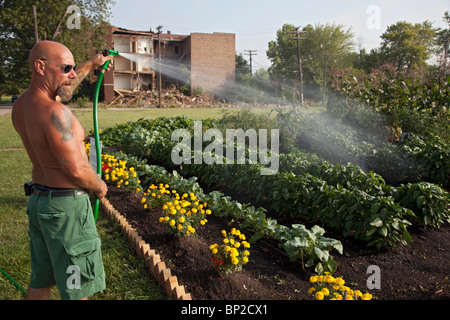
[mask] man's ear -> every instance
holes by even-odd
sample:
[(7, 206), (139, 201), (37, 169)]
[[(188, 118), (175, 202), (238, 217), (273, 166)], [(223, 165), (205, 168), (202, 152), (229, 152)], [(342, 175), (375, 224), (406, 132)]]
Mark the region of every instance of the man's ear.
[(37, 73), (38, 73), (42, 76), (44, 75), (45, 69), (45, 64), (42, 60), (36, 59), (34, 63), (34, 67)]

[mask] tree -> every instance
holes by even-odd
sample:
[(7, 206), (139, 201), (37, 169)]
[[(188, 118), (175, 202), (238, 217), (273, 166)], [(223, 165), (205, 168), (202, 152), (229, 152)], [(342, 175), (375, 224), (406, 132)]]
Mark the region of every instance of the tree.
[(450, 40), (450, 16), (449, 11), (445, 11), (443, 18), (444, 22), (446, 22), (448, 26), (446, 29), (438, 29), (436, 32), (436, 40), (437, 48), (436, 53), (438, 56), (440, 67), (442, 71), (442, 76), (445, 77), (450, 69), (447, 64), (448, 64), (448, 60)]
[(430, 56), (432, 49), (435, 44), (435, 30), (429, 21), (413, 24), (404, 21), (400, 21), (392, 25), (388, 26), (387, 30), (381, 36), (382, 41), (380, 51), (385, 57), (387, 61), (392, 63), (401, 71), (407, 72), (414, 68), (423, 67)]
[(248, 63), (244, 58), (242, 54), (238, 54), (240, 55), (236, 55), (236, 81), (239, 82), (246, 82), (251, 72), (250, 67)]
[[(305, 94), (317, 96), (322, 87), (323, 81), (324, 67), (328, 71), (334, 66), (338, 65), (343, 66), (352, 62), (349, 56), (353, 48), (353, 34), (350, 29), (346, 29), (343, 25), (334, 24), (324, 24), (308, 25), (302, 29), (307, 33), (303, 36), (307, 39), (300, 41), (303, 73), (303, 77), (306, 87)], [(268, 69), (272, 78), (285, 85), (294, 86), (298, 81), (298, 68), (297, 45), (296, 41), (290, 39), (293, 35), (288, 33), (298, 28), (290, 24), (285, 24), (282, 28), (277, 31), (277, 40), (269, 42), (269, 47), (267, 55), (273, 65)]]
[[(50, 0), (37, 2), (30, 0), (6, 0), (0, 2), (0, 43), (1, 47), (0, 56), (0, 93), (15, 94), (28, 87), (31, 75), (29, 69), (28, 57), (30, 49), (35, 45), (34, 24), (32, 5), (36, 6), (38, 40), (53, 40), (63, 43), (73, 52), (76, 63), (81, 63), (91, 56), (93, 49), (102, 49), (106, 42), (102, 35), (106, 32), (106, 22), (109, 18), (112, 0), (88, 0), (84, 1), (78, 0)], [(68, 19), (73, 19), (76, 12), (66, 12), (71, 5), (76, 5), (81, 14), (79, 28), (70, 29), (71, 25), (67, 23)]]

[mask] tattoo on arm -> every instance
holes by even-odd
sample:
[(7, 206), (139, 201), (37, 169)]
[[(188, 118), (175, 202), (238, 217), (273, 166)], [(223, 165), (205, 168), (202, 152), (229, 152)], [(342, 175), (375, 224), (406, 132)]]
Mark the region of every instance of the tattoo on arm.
[(87, 73), (83, 71), (77, 73), (77, 78), (73, 80), (71, 87), (71, 90), (74, 91), (80, 84), (84, 79), (86, 77)]
[(70, 112), (70, 111), (65, 108), (63, 108), (63, 109), (65, 120), (63, 120), (53, 111), (51, 115), (51, 121), (52, 125), (56, 130), (62, 134), (61, 141), (63, 143), (66, 141), (70, 141), (73, 139), (74, 135), (73, 125), (72, 118)]

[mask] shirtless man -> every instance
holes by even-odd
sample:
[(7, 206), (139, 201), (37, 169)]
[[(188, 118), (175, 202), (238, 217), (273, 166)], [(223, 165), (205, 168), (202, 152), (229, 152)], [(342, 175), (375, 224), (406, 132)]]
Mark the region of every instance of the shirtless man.
[[(25, 299), (49, 299), (51, 286), (57, 284), (62, 299), (79, 299), (86, 298), (93, 293), (104, 289), (105, 284), (99, 237), (93, 220), (88, 191), (101, 199), (107, 194), (107, 186), (91, 167), (86, 154), (84, 145), (85, 131), (68, 107), (59, 102), (59, 97), (64, 101), (70, 100), (73, 91), (90, 71), (101, 66), (113, 57), (98, 54), (75, 70), (73, 55), (70, 50), (60, 43), (49, 41), (42, 41), (35, 45), (29, 54), (29, 60), (32, 76), (28, 90), (18, 98), (13, 107), (12, 116), (13, 125), (20, 136), (33, 166), (32, 177), (35, 184), (27, 208), (29, 224), (32, 275)], [(73, 274), (72, 282), (67, 280)]]

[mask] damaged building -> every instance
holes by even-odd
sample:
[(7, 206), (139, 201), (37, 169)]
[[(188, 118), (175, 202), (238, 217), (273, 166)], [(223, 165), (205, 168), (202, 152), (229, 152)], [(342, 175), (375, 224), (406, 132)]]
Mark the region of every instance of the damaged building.
[[(201, 88), (202, 92), (215, 94), (224, 83), (235, 80), (235, 34), (225, 33), (192, 33), (188, 35), (175, 35), (169, 31), (159, 34), (152, 30), (148, 32), (142, 31), (134, 31), (110, 26), (110, 31), (107, 36), (108, 47), (118, 51), (125, 56), (114, 56), (114, 70), (105, 74), (103, 85), (104, 101), (109, 102), (114, 100), (118, 90), (158, 91), (160, 81), (162, 89), (174, 86), (179, 87), (188, 83), (190, 87), (191, 92), (197, 88)], [(129, 54), (133, 59), (125, 58)]]

